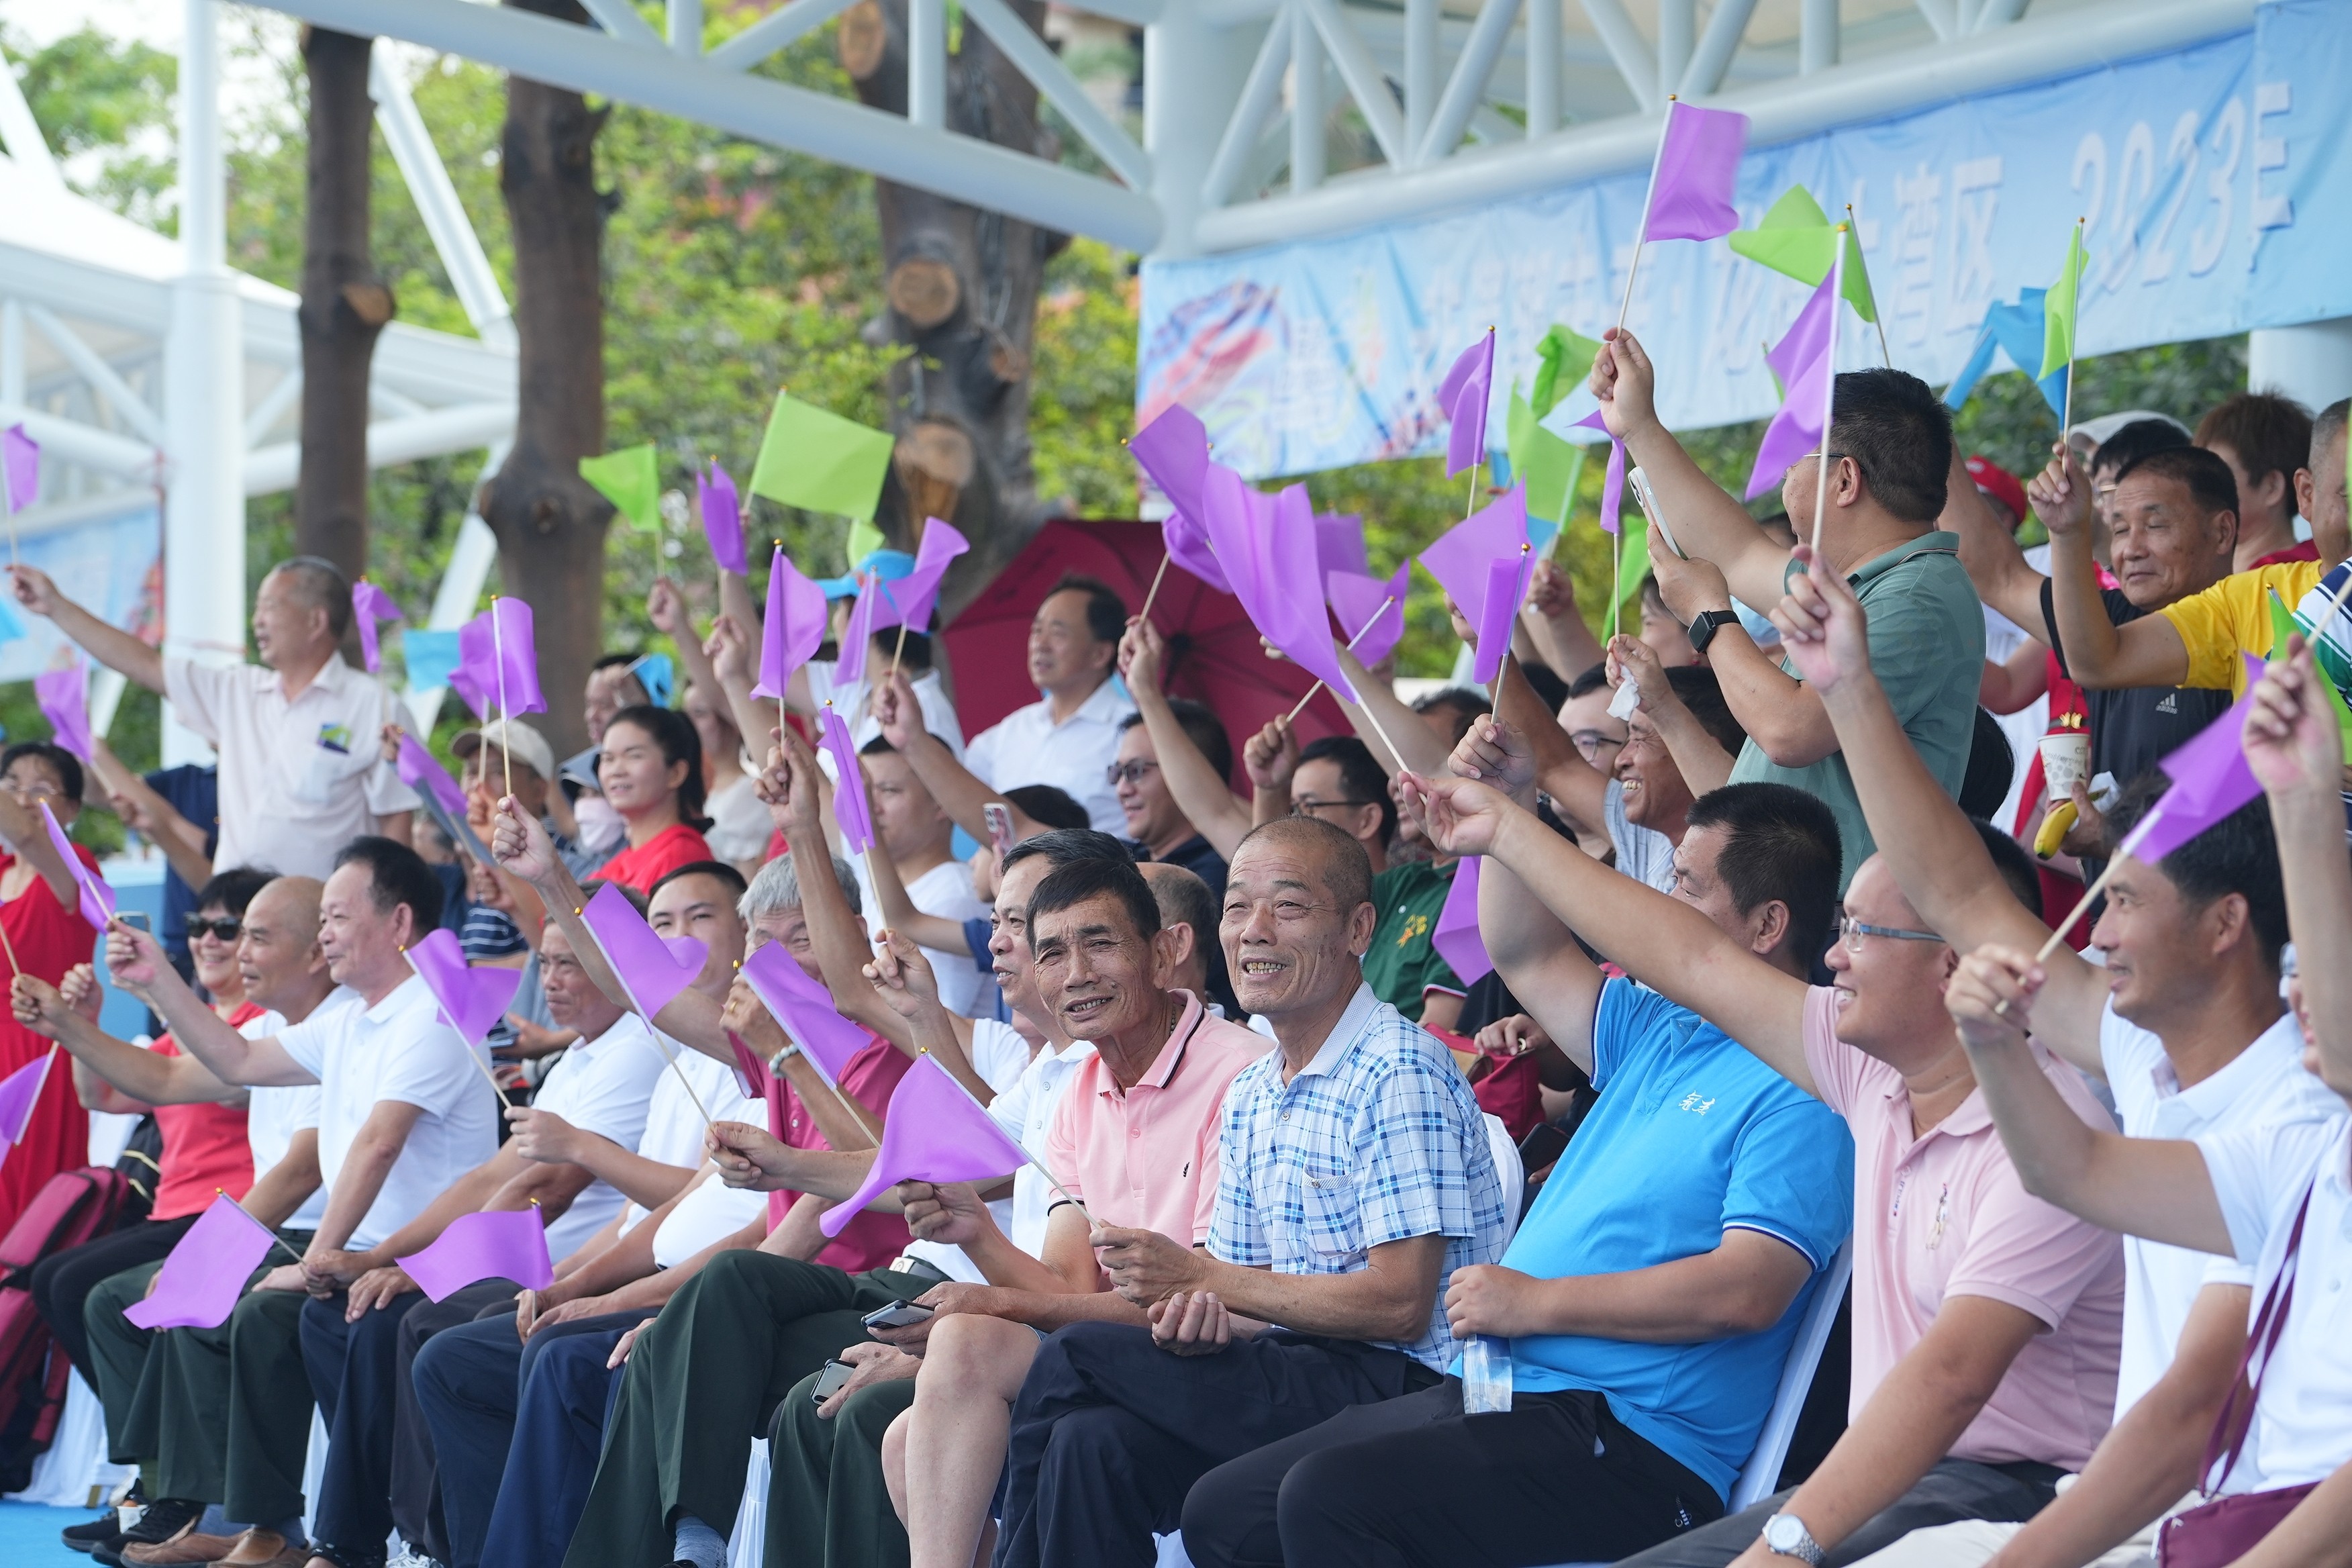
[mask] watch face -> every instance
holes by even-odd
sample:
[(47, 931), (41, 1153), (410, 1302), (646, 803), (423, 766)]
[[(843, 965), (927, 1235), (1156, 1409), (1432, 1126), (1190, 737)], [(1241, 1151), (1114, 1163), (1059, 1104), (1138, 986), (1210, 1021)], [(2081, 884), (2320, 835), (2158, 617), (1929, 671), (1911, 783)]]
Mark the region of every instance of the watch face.
[(1803, 1537), (1804, 1529), (1801, 1521), (1794, 1517), (1784, 1513), (1775, 1515), (1767, 1521), (1764, 1533), (1767, 1544), (1777, 1552), (1788, 1552), (1796, 1547)]

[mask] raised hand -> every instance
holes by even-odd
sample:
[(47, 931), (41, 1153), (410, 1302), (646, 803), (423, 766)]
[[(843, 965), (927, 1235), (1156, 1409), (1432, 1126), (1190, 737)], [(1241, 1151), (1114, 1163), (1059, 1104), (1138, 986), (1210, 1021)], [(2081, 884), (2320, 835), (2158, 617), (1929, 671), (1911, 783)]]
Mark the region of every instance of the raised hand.
[(1868, 673), (1870, 668), (1866, 617), (1844, 576), (1817, 561), (1809, 543), (1799, 542), (1791, 555), (1802, 569), (1789, 575), (1787, 595), (1770, 616), (1801, 679), (1824, 699), (1848, 681)]
[(19, 973), (11, 984), (10, 998), (13, 1014), (17, 1024), (50, 1040), (59, 1038), (70, 1023), (73, 1012), (56, 987), (37, 977)]
[(150, 991), (170, 967), (153, 934), (131, 927), (118, 919), (109, 923), (106, 933), (107, 965), (113, 983), (145, 1000), (151, 1000)]
[(1609, 434), (1622, 441), (1633, 433), (1654, 424), (1654, 368), (1638, 341), (1622, 328), (1613, 328), (1603, 333), (1604, 344), (1595, 360), (1588, 384), (1600, 401), (1603, 424)]
[(1118, 649), (1118, 670), (1130, 692), (1144, 689), (1156, 692), (1160, 691), (1165, 652), (1165, 641), (1156, 627), (1139, 616), (1130, 620)]
[(731, 616), (722, 614), (715, 620), (711, 633), (703, 643), (705, 655), (711, 660), (715, 676), (723, 683), (751, 680), (756, 676), (756, 663), (752, 641), (743, 627)]
[(1500, 792), (1484, 782), (1457, 778), (1426, 778), (1409, 773), (1399, 774), (1399, 799), (1433, 847), (1443, 853), (1459, 855), (1489, 853), (1511, 804)]
[(1277, 715), (1244, 743), (1244, 773), (1255, 788), (1271, 792), (1287, 789), (1299, 762), (1300, 750), (1295, 733), (1285, 717)]
[(502, 870), (537, 888), (552, 879), (562, 864), (543, 825), (525, 812), (511, 795), (499, 801), (493, 818), (489, 847)]
[(2343, 772), (2343, 742), (2334, 706), (2321, 682), (2328, 680), (2301, 633), (2290, 637), (2287, 657), (2268, 666), (2256, 684), (2244, 726), (2242, 744), (2251, 769), (2266, 792), (2274, 797), (2323, 793), (2332, 797), (2339, 789)]
[(868, 710), (880, 727), (884, 738), (901, 754), (908, 753), (928, 728), (919, 701), (903, 668), (894, 674), (886, 669), (873, 680)]
[(1576, 604), (1572, 583), (1568, 574), (1549, 559), (1536, 562), (1525, 608), (1541, 619), (1549, 622), (1576, 612)]
[(779, 730), (777, 743), (771, 748), (767, 765), (756, 781), (754, 789), (790, 843), (819, 843), (822, 835), (821, 810), (824, 781), (814, 753), (794, 730), (785, 725)]
[(90, 964), (85, 963), (74, 965), (62, 979), (58, 987), (66, 1004), (91, 1022), (97, 1022), (102, 1009), (103, 991)]
[(2067, 538), (2082, 532), (2091, 520), (2093, 497), (2091, 482), (2068, 446), (2063, 441), (2053, 445), (2055, 455), (2042, 471), (2030, 481), (2026, 490), (2033, 510), (2053, 537)]
[(1677, 620), (1689, 626), (1704, 612), (1731, 609), (1732, 596), (1722, 571), (1712, 562), (1697, 557), (1685, 558), (1662, 547), (1664, 539), (1654, 540), (1652, 567), (1662, 599)]
[(37, 568), (16, 563), (8, 568), (13, 594), (18, 604), (44, 617), (53, 617), (63, 600), (49, 575)]
[(656, 577), (647, 599), (647, 616), (656, 628), (673, 637), (692, 635), (689, 611), (683, 595), (675, 582), (666, 575)]
[(1945, 988), (1945, 1003), (1964, 1044), (1971, 1052), (2021, 1043), (2030, 1030), (2030, 1011), (2047, 976), (2032, 954), (2000, 944), (1988, 944), (1960, 958)]
[(1516, 727), (1489, 714), (1475, 719), (1447, 762), (1452, 773), (1463, 779), (1485, 780), (1516, 799), (1532, 791), (1538, 768), (1533, 750), (1526, 735)]
[(1654, 650), (1638, 637), (1622, 633), (1609, 641), (1605, 650), (1606, 671), (1611, 684), (1621, 686), (1630, 681), (1635, 689), (1639, 709), (1645, 712), (1654, 712), (1661, 704), (1673, 700), (1673, 691), (1664, 668)]
[(936, 977), (927, 958), (916, 943), (895, 930), (884, 930), (870, 962), (863, 966), (862, 973), (892, 1012), (911, 1023), (936, 1013), (940, 1007)]

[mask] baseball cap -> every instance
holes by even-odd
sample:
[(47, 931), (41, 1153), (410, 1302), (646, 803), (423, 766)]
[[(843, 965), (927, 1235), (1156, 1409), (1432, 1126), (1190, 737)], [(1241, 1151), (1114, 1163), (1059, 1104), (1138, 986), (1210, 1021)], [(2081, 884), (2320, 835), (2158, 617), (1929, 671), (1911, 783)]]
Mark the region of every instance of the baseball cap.
[(851, 573), (841, 576), (816, 580), (829, 600), (856, 597), (864, 579), (877, 577), (885, 581), (897, 581), (909, 575), (915, 568), (915, 558), (906, 552), (884, 549), (871, 552), (856, 564)]
[(472, 756), (486, 742), (505, 750), (513, 762), (530, 766), (541, 780), (552, 782), (557, 774), (551, 742), (530, 725), (518, 721), (499, 720), (486, 723), (476, 730), (461, 732), (452, 742), (452, 752), (462, 759)]
[(2030, 515), (2030, 508), (2024, 488), (2013, 475), (1980, 455), (1971, 455), (1965, 461), (1965, 466), (1979, 490), (2007, 506), (2017, 521), (2021, 522)]

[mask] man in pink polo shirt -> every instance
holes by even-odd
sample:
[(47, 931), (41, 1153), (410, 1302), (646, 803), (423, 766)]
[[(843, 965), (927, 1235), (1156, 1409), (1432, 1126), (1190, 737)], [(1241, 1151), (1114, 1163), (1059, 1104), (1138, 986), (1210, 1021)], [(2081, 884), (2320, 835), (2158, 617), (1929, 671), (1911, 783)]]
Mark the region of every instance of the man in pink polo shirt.
[[(1494, 853), (1570, 928), (1633, 978), (1706, 1018), (1849, 1121), (1856, 1150), (1852, 1393), (1848, 1430), (1804, 1485), (1627, 1559), (1641, 1568), (1772, 1568), (1784, 1562), (1853, 1562), (1916, 1529), (1962, 1519), (2024, 1520), (2051, 1500), (2060, 1476), (2080, 1468), (2109, 1423), (2116, 1379), (2124, 1282), (2120, 1239), (2027, 1194), (2003, 1148), (1940, 995), (1957, 956), (1919, 921), (1878, 856), (1857, 868), (1828, 959), (1833, 984), (1811, 987), (1753, 955), (1696, 909), (1616, 874), (1555, 836), (1507, 831), (1515, 807), (1490, 785), (1465, 779), (1412, 780), (1435, 840), (1457, 854)], [(2037, 1058), (2056, 1094), (2085, 1124), (2113, 1125), (2071, 1067)], [(2031, 867), (2013, 843), (1986, 830), (2004, 879), (2023, 903), (2037, 896)]]

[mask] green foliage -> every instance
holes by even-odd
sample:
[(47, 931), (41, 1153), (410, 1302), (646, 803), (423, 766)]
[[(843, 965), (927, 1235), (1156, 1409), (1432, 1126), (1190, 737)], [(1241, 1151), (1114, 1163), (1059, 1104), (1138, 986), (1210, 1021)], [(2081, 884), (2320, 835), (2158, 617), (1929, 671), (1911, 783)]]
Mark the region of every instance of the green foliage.
[(85, 191), (117, 209), (169, 233), (173, 228), (164, 203), (173, 183), (171, 98), (176, 88), (176, 57), (137, 41), (116, 41), (88, 25), (35, 51), (12, 29), (0, 23), (0, 47), (11, 61), (22, 60), (19, 85), (50, 148)]

